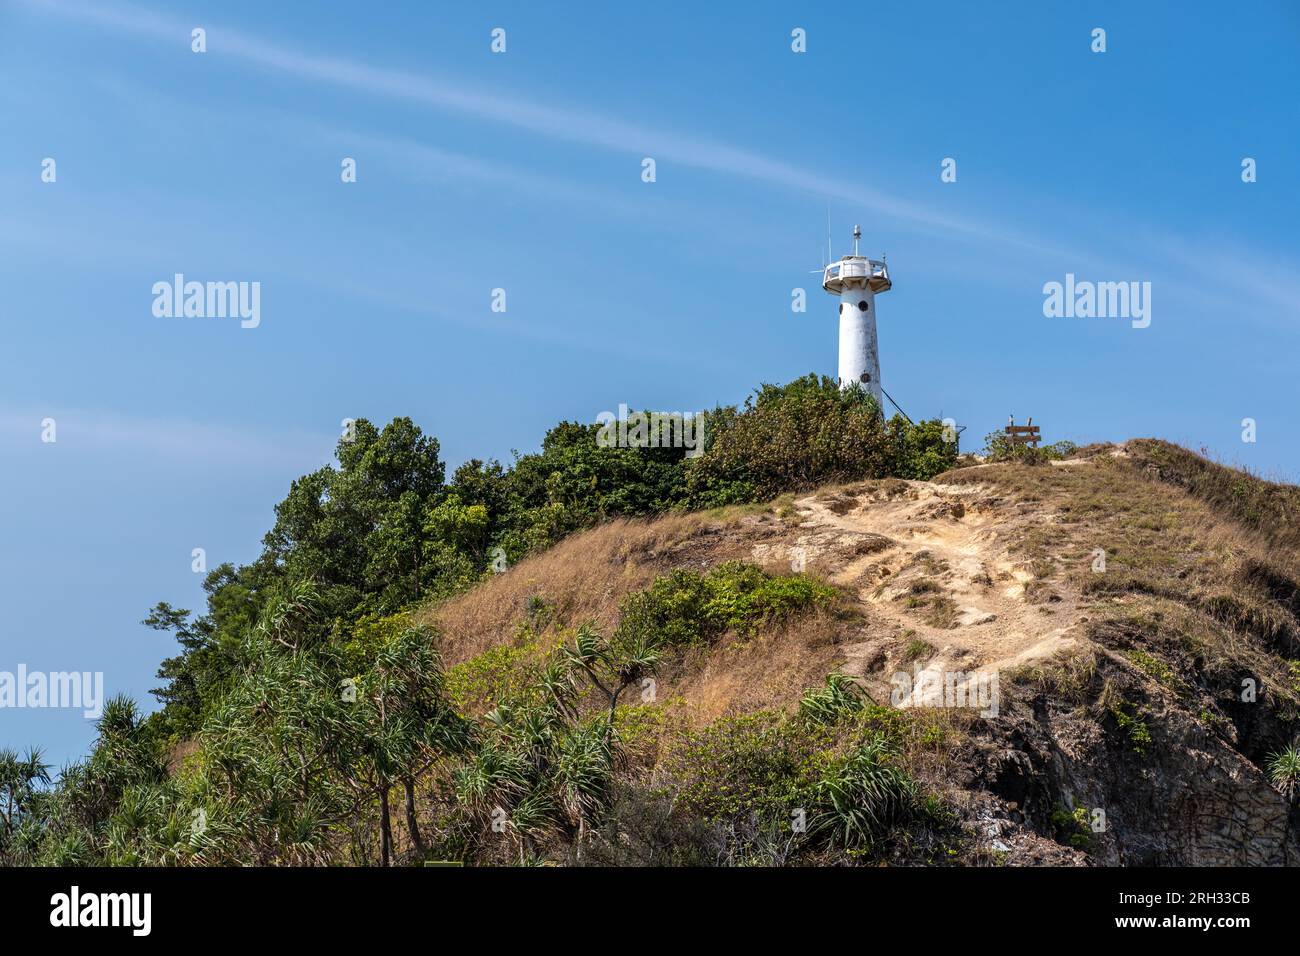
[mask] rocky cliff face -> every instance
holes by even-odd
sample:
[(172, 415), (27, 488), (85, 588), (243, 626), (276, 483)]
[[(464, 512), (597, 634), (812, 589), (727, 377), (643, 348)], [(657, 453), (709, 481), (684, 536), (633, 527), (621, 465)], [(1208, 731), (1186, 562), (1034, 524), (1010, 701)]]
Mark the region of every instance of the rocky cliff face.
[(1198, 720), (1176, 707), (1152, 712), (1152, 722), (1159, 727), (1144, 755), (1135, 755), (1116, 742), (1103, 721), (1060, 707), (1048, 699), (1015, 701), (1004, 716), (989, 723), (977, 737), (977, 750), (962, 786), (989, 792), (1020, 811), (1030, 829), (1068, 841), (1075, 828), (1060, 832), (1060, 807), (1084, 807), (1083, 821), (1091, 831), (1095, 810), (1102, 810), (1101, 832), (1089, 834), (1087, 858), (1100, 865), (1270, 866), (1292, 864), (1300, 860), (1300, 848), (1287, 801), (1270, 786), (1261, 770), (1224, 741), (1207, 732)]

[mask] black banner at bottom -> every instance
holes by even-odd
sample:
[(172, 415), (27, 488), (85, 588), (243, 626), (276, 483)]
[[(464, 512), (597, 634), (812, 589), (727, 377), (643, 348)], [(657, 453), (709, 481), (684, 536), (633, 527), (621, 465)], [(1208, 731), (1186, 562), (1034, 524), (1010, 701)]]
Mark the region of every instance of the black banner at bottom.
[(421, 930), (486, 932), (494, 945), (516, 939), (534, 942), (572, 932), (691, 927), (692, 935), (736, 941), (782, 929), (849, 929), (854, 925), (916, 934), (917, 943), (942, 944), (947, 936), (971, 944), (994, 926), (1010, 932), (1066, 932), (1071, 941), (1110, 937), (1186, 938), (1193, 933), (1229, 946), (1237, 934), (1281, 929), (1294, 909), (1293, 874), (1285, 869), (926, 869), (873, 868), (752, 870), (510, 869), (427, 867), (415, 869), (50, 869), (0, 870), (0, 912), (8, 942), (40, 937), (116, 938), (129, 944), (164, 941), (378, 942), (387, 933)]

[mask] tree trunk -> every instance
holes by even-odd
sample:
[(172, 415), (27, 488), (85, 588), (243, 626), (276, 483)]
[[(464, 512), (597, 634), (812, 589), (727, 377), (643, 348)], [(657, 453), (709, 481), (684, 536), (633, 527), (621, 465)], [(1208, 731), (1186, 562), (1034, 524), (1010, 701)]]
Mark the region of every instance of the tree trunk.
[(414, 786), (412, 780), (408, 778), (403, 781), (405, 792), (405, 807), (406, 823), (412, 843), (418, 853), (422, 856), (427, 852), (419, 830), (416, 816)]
[(388, 787), (386, 782), (381, 786), (380, 795), (381, 817), (381, 865), (387, 868), (390, 864), (392, 839), (388, 793)]

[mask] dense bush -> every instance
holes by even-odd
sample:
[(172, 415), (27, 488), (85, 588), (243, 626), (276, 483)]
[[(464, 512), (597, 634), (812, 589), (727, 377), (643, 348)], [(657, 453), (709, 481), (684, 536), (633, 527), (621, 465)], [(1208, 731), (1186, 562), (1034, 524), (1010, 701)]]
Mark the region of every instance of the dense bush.
[(985, 460), (990, 463), (1013, 461), (1032, 465), (1054, 460), (1061, 460), (1069, 457), (1078, 449), (1074, 442), (1066, 441), (1035, 447), (1027, 444), (1013, 442), (1005, 432), (1000, 431), (986, 434), (984, 452)]
[(784, 492), (810, 489), (821, 484), (871, 478), (894, 477), (928, 479), (956, 464), (957, 441), (946, 441), (942, 423), (934, 421), (913, 425), (898, 415), (887, 421), (870, 395), (859, 388), (841, 389), (833, 379), (810, 375), (783, 386), (765, 385), (740, 408), (717, 409), (706, 417), (706, 454), (686, 462), (687, 501), (695, 508), (771, 499)]
[[(945, 827), (943, 805), (927, 796), (907, 769), (900, 752), (898, 717), (874, 705), (867, 706), (833, 678), (827, 687), (839, 702), (833, 713), (821, 710), (818, 721), (766, 711), (722, 719), (702, 729), (687, 732), (667, 760), (662, 774), (681, 807), (702, 819), (725, 825), (725, 831), (747, 846), (731, 847), (732, 856), (788, 857), (833, 852), (871, 856), (893, 833), (913, 827), (921, 829)], [(797, 818), (805, 824), (800, 829), (792, 824)]]
[(787, 821), (793, 808), (810, 806), (809, 795), (816, 782), (816, 757), (832, 740), (829, 734), (810, 734), (775, 711), (763, 711), (722, 719), (689, 735), (668, 761), (667, 774), (678, 783), (678, 798), (692, 814), (708, 819), (736, 819), (754, 815), (770, 821)]

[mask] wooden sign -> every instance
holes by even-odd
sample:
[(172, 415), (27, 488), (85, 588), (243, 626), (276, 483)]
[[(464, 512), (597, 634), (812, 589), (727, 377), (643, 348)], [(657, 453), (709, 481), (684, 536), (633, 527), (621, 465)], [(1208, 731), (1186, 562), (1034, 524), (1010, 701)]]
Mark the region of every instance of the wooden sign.
[(1039, 426), (1032, 425), (1032, 416), (1025, 425), (1016, 425), (1013, 416), (1004, 430), (1013, 445), (1029, 445), (1033, 447), (1038, 447), (1041, 437)]

